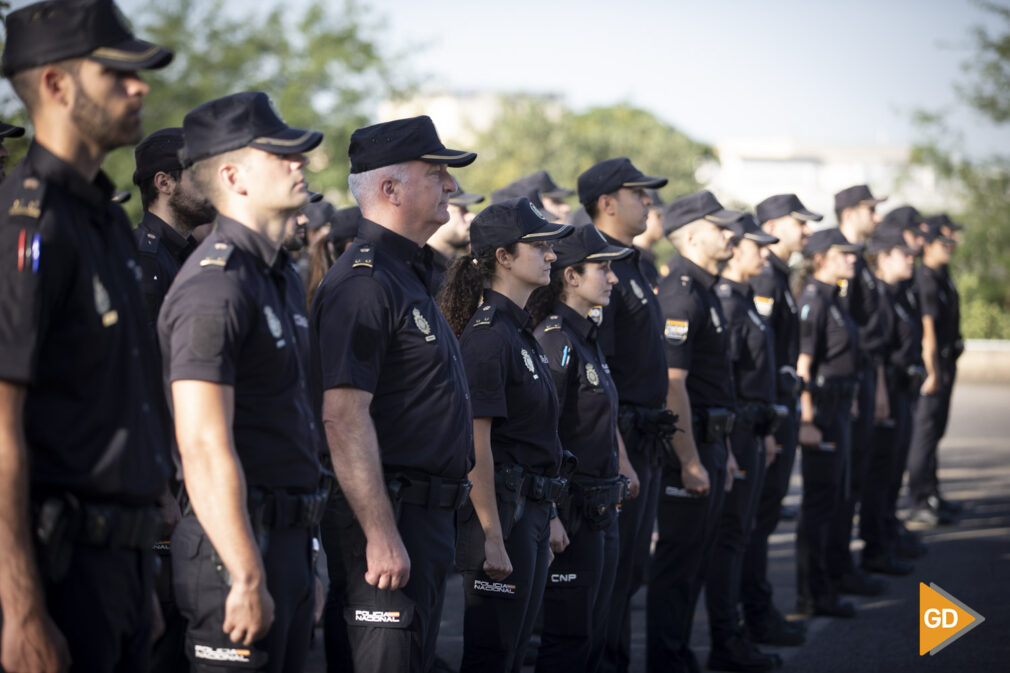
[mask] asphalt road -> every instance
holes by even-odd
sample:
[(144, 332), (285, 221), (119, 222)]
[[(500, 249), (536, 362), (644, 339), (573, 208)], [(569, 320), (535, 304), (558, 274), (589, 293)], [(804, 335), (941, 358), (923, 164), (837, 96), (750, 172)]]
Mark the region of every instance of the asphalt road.
[[(930, 552), (917, 562), (913, 575), (889, 580), (889, 590), (881, 597), (854, 600), (860, 612), (853, 620), (815, 618), (808, 623), (808, 642), (799, 648), (775, 648), (784, 661), (783, 671), (828, 673), (837, 672), (971, 671), (981, 673), (1010, 671), (1010, 385), (958, 384), (955, 391), (951, 420), (940, 451), (941, 485), (946, 498), (964, 503), (964, 510), (957, 525), (921, 532)], [(933, 657), (918, 655), (918, 582), (936, 584), (983, 615), (987, 621)], [(788, 614), (795, 604), (794, 524), (784, 521), (772, 537), (770, 570), (778, 607)], [(462, 649), (462, 592), (459, 577), (452, 577), (449, 584), (437, 653), (452, 667), (458, 665)], [(633, 671), (644, 671), (644, 589), (633, 600)], [(703, 666), (708, 654), (708, 634), (703, 597), (696, 615), (692, 645)], [(307, 671), (324, 672), (321, 638), (317, 638)], [(799, 504), (800, 483), (795, 474), (787, 503)]]

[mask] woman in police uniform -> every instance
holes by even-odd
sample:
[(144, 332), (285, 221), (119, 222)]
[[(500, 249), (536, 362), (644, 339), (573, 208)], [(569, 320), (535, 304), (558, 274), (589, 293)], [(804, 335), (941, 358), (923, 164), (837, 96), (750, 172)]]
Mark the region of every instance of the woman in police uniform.
[(472, 257), (458, 258), (448, 270), (438, 302), (460, 343), (469, 383), (474, 422), (475, 465), (469, 476), (473, 484), (471, 504), (459, 513), (457, 563), (463, 575), (465, 596), (463, 671), (519, 671), (542, 599), (552, 550), (560, 552), (567, 543), (564, 531), (552, 513), (565, 484), (559, 476), (563, 455), (558, 435), (558, 404), (546, 357), (533, 336), (531, 319), (524, 307), (532, 291), (549, 283), (551, 261), (556, 260), (550, 242), (572, 233), (572, 226), (549, 223), (525, 197), (488, 206), (471, 222)]
[(605, 621), (616, 574), (619, 545), (617, 517), (626, 482), (619, 474), (623, 452), (617, 431), (618, 393), (597, 341), (596, 324), (588, 317), (593, 307), (608, 306), (612, 287), (618, 280), (610, 268), (610, 261), (630, 256), (632, 249), (610, 245), (593, 225), (586, 225), (554, 246), (557, 257), (553, 265), (550, 285), (535, 291), (528, 306), (538, 326), (534, 334), (547, 355), (560, 406), (559, 435), (563, 446), (578, 458), (578, 467), (569, 482), (569, 493), (558, 506), (559, 516), (571, 543), (551, 564), (545, 593), (542, 636), (536, 666), (536, 671), (558, 671), (567, 667), (579, 671), (594, 671), (604, 644)]
[(800, 296), (800, 350), (796, 370), (804, 384), (801, 400), (799, 443), (802, 449), (803, 496), (797, 534), (798, 609), (801, 613), (843, 617), (855, 616), (855, 608), (851, 603), (839, 601), (827, 571), (826, 548), (831, 518), (844, 493), (850, 436), (850, 417), (858, 343), (857, 329), (851, 317), (842, 309), (838, 299), (839, 281), (850, 279), (854, 271), (856, 246), (850, 243), (838, 229), (826, 229), (811, 234), (803, 250), (811, 274)]

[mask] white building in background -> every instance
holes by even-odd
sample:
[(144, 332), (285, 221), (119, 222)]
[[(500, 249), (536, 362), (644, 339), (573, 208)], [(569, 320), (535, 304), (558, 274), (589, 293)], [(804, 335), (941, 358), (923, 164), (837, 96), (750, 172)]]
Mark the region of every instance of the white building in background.
[(825, 214), (825, 223), (834, 223), (833, 194), (856, 183), (869, 185), (874, 194), (889, 198), (880, 208), (883, 213), (900, 205), (910, 204), (927, 214), (954, 207), (953, 197), (939, 188), (935, 173), (931, 168), (907, 167), (908, 148), (884, 145), (814, 144), (788, 139), (728, 139), (715, 143), (719, 163), (713, 162), (700, 168), (697, 177), (725, 203), (752, 208), (769, 195), (795, 192), (809, 209)]

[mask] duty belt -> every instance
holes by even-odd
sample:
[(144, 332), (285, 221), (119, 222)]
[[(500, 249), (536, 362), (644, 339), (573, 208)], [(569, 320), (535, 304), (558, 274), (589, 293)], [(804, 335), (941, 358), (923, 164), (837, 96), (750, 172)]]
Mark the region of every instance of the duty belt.
[(396, 475), (387, 479), (387, 484), (391, 497), (399, 502), (428, 507), (429, 509), (442, 508), (459, 509), (466, 501), (469, 495), (472, 484), (469, 480), (446, 482), (436, 476), (431, 476), (427, 479), (403, 475)]
[(811, 392), (816, 394), (839, 395), (847, 395), (853, 393), (855, 386), (855, 379), (848, 377), (827, 377), (818, 375), (813, 384), (808, 386)]
[(257, 523), (268, 529), (309, 528), (316, 526), (321, 521), (329, 495), (329, 488), (321, 488), (311, 493), (293, 493), (279, 489), (251, 488), (248, 500), (249, 513), (254, 526), (258, 528)]
[(714, 407), (695, 410), (692, 414), (692, 418), (696, 433), (696, 440), (700, 435), (703, 443), (712, 443), (724, 439), (726, 435), (732, 432), (736, 416), (734, 412), (724, 408)]
[(541, 475), (535, 475), (529, 474), (524, 477), (521, 493), (530, 500), (536, 502), (544, 501), (552, 503), (556, 503), (564, 495), (567, 485), (567, 480), (563, 478), (553, 478)]

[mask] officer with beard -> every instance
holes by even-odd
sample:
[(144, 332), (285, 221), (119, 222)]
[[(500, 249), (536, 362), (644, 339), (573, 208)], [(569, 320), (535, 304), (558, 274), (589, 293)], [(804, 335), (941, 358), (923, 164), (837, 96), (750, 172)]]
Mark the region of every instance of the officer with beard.
[(148, 308), (148, 318), (153, 330), (164, 297), (183, 263), (198, 244), (192, 234), (195, 227), (213, 221), (216, 211), (208, 200), (195, 188), (188, 170), (184, 170), (177, 154), (184, 144), (182, 127), (169, 127), (150, 134), (135, 149), (136, 169), (132, 179), (140, 190), (144, 216), (134, 232), (139, 254), (139, 261), (143, 274), (141, 285)]

